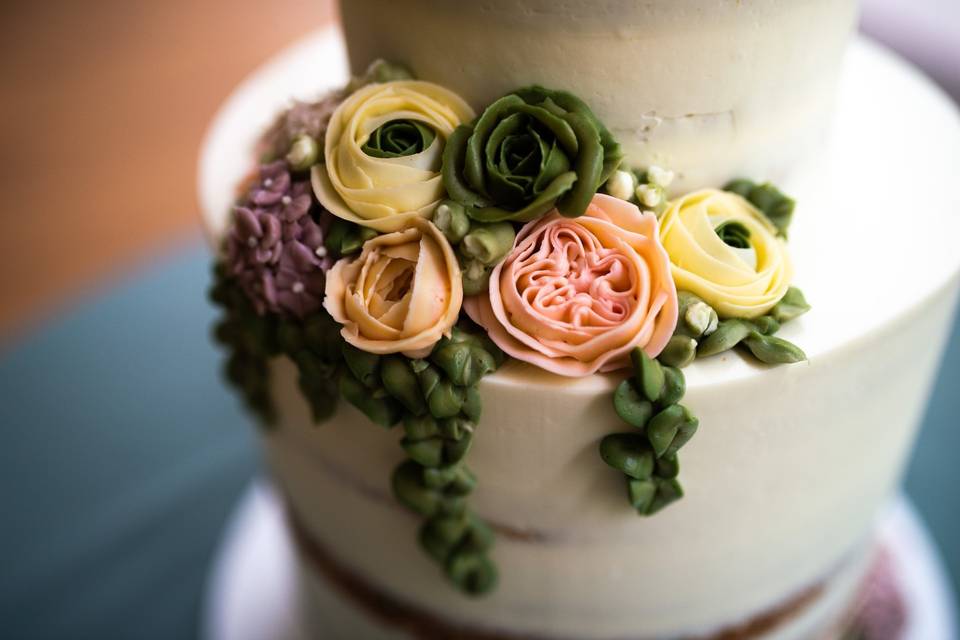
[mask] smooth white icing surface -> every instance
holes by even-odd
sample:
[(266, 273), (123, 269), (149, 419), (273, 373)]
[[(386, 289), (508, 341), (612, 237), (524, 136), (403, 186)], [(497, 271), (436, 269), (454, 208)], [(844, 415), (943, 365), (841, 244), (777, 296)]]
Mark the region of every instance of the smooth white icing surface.
[[(279, 365), (275, 385), (283, 419), (280, 429), (267, 439), (268, 460), (310, 530), (344, 562), (381, 587), (454, 619), (521, 630), (597, 636), (672, 635), (709, 630), (747, 618), (825, 576), (864, 541), (876, 511), (897, 482), (924, 405), (955, 301), (960, 263), (960, 191), (948, 187), (960, 172), (960, 127), (953, 107), (921, 77), (877, 49), (860, 43), (847, 56), (834, 135), (812, 170), (782, 187), (800, 200), (790, 241), (799, 284), (815, 307), (810, 314), (786, 327), (781, 335), (805, 347), (810, 362), (768, 370), (731, 353), (689, 366), (687, 403), (701, 419), (700, 431), (681, 453), (685, 499), (651, 519), (636, 518), (627, 506), (620, 476), (601, 463), (595, 447), (602, 434), (623, 428), (609, 407), (613, 378), (599, 376), (567, 381), (514, 363), (483, 383), (484, 415), (468, 462), (481, 480), (474, 501), (482, 516), (547, 536), (541, 545), (500, 535), (494, 554), (503, 574), (499, 590), (484, 600), (469, 601), (452, 590), (413, 542), (418, 520), (397, 507), (388, 494), (388, 476), (401, 457), (396, 433), (386, 433), (346, 406), (329, 424), (311, 427), (288, 364)], [(214, 129), (205, 156), (201, 188), (210, 230), (222, 229), (232, 186), (247, 170), (255, 123), (267, 121), (286, 95), (307, 96), (329, 77), (320, 61), (336, 56), (336, 45), (321, 38), (296, 48), (234, 97)], [(891, 175), (910, 189), (891, 188)]]
[(839, 60), (855, 16), (855, 0), (651, 0), (600, 0), (589, 2), (569, 0), (351, 0), (340, 3), (352, 69), (359, 73), (378, 56), (408, 64), (421, 78), (449, 86), (478, 109), (516, 88), (533, 83), (574, 92), (588, 103), (625, 149), (628, 161), (635, 166), (661, 165), (677, 171), (676, 192), (722, 183), (741, 174), (780, 179), (798, 158), (818, 145), (832, 105)]

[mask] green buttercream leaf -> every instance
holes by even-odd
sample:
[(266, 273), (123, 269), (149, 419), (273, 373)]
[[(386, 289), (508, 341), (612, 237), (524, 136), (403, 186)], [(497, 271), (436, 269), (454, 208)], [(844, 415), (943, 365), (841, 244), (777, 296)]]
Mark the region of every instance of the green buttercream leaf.
[(795, 201), (784, 194), (771, 183), (757, 184), (749, 180), (738, 179), (726, 184), (724, 190), (738, 194), (753, 204), (776, 228), (779, 235), (786, 237), (793, 215), (795, 207)]
[(790, 287), (784, 296), (774, 307), (771, 311), (770, 315), (782, 324), (792, 320), (809, 311), (812, 308), (806, 300), (804, 295), (801, 290), (795, 287)]

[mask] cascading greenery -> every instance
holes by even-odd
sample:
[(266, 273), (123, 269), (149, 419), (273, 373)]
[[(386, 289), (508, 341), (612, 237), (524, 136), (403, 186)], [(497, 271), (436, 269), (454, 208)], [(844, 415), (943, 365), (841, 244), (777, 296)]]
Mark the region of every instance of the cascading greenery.
[(240, 392), (248, 409), (258, 417), (261, 425), (271, 428), (276, 422), (276, 411), (269, 390), (269, 360), (285, 354), (296, 364), (299, 372), (298, 384), (309, 404), (314, 422), (320, 422), (331, 415), (336, 405), (335, 380), (341, 357), (339, 327), (323, 309), (303, 321), (279, 318), (269, 314), (259, 315), (249, 303), (243, 291), (229, 275), (223, 264), (219, 262), (214, 271), (214, 282), (210, 291), (210, 299), (223, 309), (223, 316), (214, 327), (215, 339), (230, 352), (225, 365), (225, 374), (230, 383)]
[(678, 452), (695, 434), (699, 424), (688, 408), (680, 404), (685, 392), (685, 378), (678, 368), (663, 365), (658, 360), (650, 358), (642, 349), (636, 348), (631, 354), (634, 375), (621, 382), (614, 393), (613, 402), (615, 410), (620, 418), (634, 429), (627, 432), (609, 434), (601, 440), (599, 448), (602, 460), (626, 476), (628, 500), (638, 513), (645, 516), (652, 515), (683, 496), (683, 490), (677, 478), (679, 474)]
[(379, 356), (356, 349), (342, 339), (339, 326), (324, 309), (301, 321), (257, 314), (240, 288), (222, 265), (216, 267), (210, 297), (225, 312), (215, 328), (216, 339), (230, 351), (225, 368), (227, 377), (265, 428), (276, 423), (276, 411), (269, 392), (269, 359), (285, 354), (298, 366), (300, 391), (311, 406), (313, 420), (319, 424), (333, 413), (339, 396), (352, 403), (374, 423), (389, 429), (402, 424), (404, 435), (399, 443), (408, 457), (392, 474), (392, 485), (396, 500), (425, 519), (418, 534), (421, 546), (443, 569), (450, 580), (468, 595), (483, 595), (497, 584), (497, 571), (488, 554), (494, 543), (493, 530), (468, 508), (468, 498), (478, 482), (464, 462), (481, 416), (481, 401), (477, 386), (481, 378), (497, 369), (506, 357), (484, 334), (465, 324), (454, 328), (451, 337), (441, 340), (426, 359), (413, 359), (400, 355)]
[(400, 443), (409, 458), (394, 471), (392, 483), (395, 496), (400, 503), (425, 518), (419, 534), (420, 544), (444, 569), (449, 579), (467, 594), (480, 595), (492, 589), (497, 579), (497, 571), (487, 554), (493, 543), (493, 531), (467, 507), (467, 499), (477, 482), (464, 463), (481, 415), (481, 400), (477, 385), (481, 378), (497, 369), (506, 356), (483, 334), (471, 331), (465, 326), (457, 326), (450, 337), (440, 341), (426, 359), (412, 359), (399, 355), (380, 356), (362, 351), (344, 343), (343, 352), (346, 367), (339, 379), (340, 394), (375, 423), (388, 428), (401, 423), (404, 433)]

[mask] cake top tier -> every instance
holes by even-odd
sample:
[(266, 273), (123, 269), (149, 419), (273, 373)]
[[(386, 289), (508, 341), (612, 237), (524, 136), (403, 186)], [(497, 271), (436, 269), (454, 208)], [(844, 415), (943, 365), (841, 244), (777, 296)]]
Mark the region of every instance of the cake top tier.
[(624, 148), (629, 163), (636, 167), (663, 165), (678, 172), (677, 193), (705, 185), (718, 185), (742, 174), (780, 180), (799, 159), (818, 145), (830, 112), (839, 64), (855, 15), (855, 0), (714, 0), (658, 1), (608, 0), (589, 2), (546, 0), (488, 0), (466, 3), (449, 0), (350, 0), (341, 7), (351, 66), (358, 74), (376, 57), (406, 63), (421, 78), (450, 87), (477, 109), (518, 87), (533, 84), (568, 90), (586, 100)]

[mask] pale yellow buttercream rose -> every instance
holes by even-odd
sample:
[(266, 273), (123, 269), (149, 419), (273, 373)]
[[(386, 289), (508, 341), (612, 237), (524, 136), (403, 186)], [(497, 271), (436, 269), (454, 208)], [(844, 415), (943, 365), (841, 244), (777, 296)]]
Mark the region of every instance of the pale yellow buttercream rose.
[[(357, 91), (344, 101), (332, 115), (326, 134), (323, 164), (315, 166), (312, 171), (313, 188), (320, 203), (338, 217), (383, 232), (391, 232), (405, 227), (412, 218), (427, 218), (445, 194), (440, 172), (443, 149), (448, 137), (458, 125), (474, 118), (474, 111), (456, 94), (438, 85), (427, 82), (405, 80), (370, 85)], [(395, 121), (415, 121), (432, 130), (435, 135), (426, 147), (418, 152), (398, 157), (377, 157), (364, 151), (363, 146), (380, 127)]]
[[(721, 317), (753, 318), (767, 313), (786, 293), (793, 275), (793, 267), (784, 241), (776, 235), (777, 230), (760, 211), (739, 195), (719, 190), (709, 189), (689, 194), (671, 202), (661, 219), (660, 234), (662, 243), (670, 257), (673, 277), (678, 290), (691, 292), (715, 308)], [(735, 248), (724, 242), (716, 231), (724, 223), (738, 222), (748, 233), (747, 248)]]
[(414, 218), (406, 229), (377, 236), (364, 244), (359, 257), (341, 259), (327, 272), (324, 305), (333, 318), (343, 326), (341, 334), (348, 343), (364, 351), (377, 354), (402, 353), (414, 358), (427, 356), (435, 343), (449, 333), (458, 318), (463, 299), (461, 274), (455, 254), (443, 234), (430, 221)]

